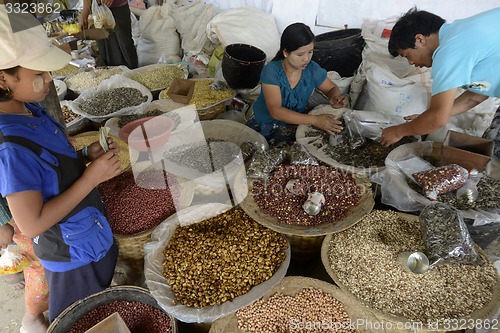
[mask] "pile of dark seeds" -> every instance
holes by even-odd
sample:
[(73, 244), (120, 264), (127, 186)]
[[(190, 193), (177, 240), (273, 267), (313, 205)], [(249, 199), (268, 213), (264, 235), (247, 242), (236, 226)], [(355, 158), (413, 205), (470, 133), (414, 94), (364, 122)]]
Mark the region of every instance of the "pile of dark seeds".
[(385, 159), (390, 151), (401, 145), (417, 141), (417, 139), (413, 137), (405, 137), (395, 144), (394, 144), (389, 147), (384, 147), (378, 142), (366, 138), (366, 145), (357, 149), (351, 149), (348, 136), (346, 129), (341, 132), (342, 137), (336, 146), (329, 145), (329, 134), (323, 131), (315, 130), (307, 131), (305, 134), (306, 139), (310, 137), (316, 139), (309, 141), (318, 149), (322, 149), (330, 157), (339, 163), (355, 167), (365, 168), (372, 167), (381, 167), (385, 166)]
[[(326, 166), (302, 165), (287, 165), (281, 164), (270, 175), (267, 182), (255, 181), (252, 191), (254, 199), (262, 211), (277, 218), (281, 224), (314, 226), (326, 222), (333, 223), (337, 222), (346, 216), (350, 208), (354, 207), (358, 204), (364, 190), (359, 187), (351, 174)], [(302, 207), (309, 193), (316, 191), (322, 193), (325, 198), (325, 204), (320, 213), (314, 216), (306, 213)], [(286, 183), (292, 179), (299, 179), (306, 188), (302, 191), (297, 191), (293, 193), (286, 189)]]
[(139, 89), (127, 87), (120, 87), (96, 93), (96, 95), (81, 102), (79, 106), (82, 111), (93, 116), (104, 116), (118, 111), (125, 108), (139, 105), (147, 101), (147, 96), (143, 96)]
[(139, 174), (136, 181), (132, 170), (128, 170), (102, 184), (99, 188), (100, 193), (106, 209), (109, 222), (114, 234), (128, 235), (151, 229), (155, 227), (172, 214), (176, 212), (176, 208), (172, 196), (177, 198), (180, 192), (180, 188), (174, 177), (165, 177), (163, 170), (148, 170)]
[(136, 301), (115, 301), (101, 306), (89, 312), (86, 315), (76, 322), (68, 333), (81, 333), (85, 332), (112, 314), (118, 312), (127, 326), (131, 333), (172, 333), (172, 323), (170, 317), (162, 311), (150, 305)]

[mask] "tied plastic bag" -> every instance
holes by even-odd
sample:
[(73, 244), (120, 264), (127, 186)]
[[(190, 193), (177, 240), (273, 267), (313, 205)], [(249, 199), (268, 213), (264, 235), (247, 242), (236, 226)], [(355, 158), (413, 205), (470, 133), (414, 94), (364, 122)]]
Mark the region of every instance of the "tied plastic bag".
[(413, 179), (424, 189), (426, 197), (432, 200), (437, 200), (437, 196), (461, 188), (465, 183), (468, 177), (468, 170), (456, 164), (451, 164), (445, 166), (433, 168), (412, 174)]
[(345, 126), (346, 126), (348, 135), (349, 145), (351, 149), (355, 149), (363, 147), (366, 143), (365, 139), (361, 132), (361, 128), (356, 120), (352, 111), (348, 111), (343, 114), (343, 118)]
[(476, 250), (473, 242), (463, 219), (457, 210), (446, 204), (442, 203), (433, 203), (423, 209), (419, 217), (422, 236), (430, 262), (430, 268), (438, 265), (454, 263), (471, 264), (481, 264), (482, 260)]
[(279, 165), (283, 162), (286, 157), (286, 151), (280, 148), (274, 148), (267, 151), (257, 151), (254, 153), (248, 169), (247, 176), (249, 178), (257, 179), (266, 180), (271, 172)]
[(295, 143), (289, 148), (289, 152), (290, 164), (295, 165), (319, 165), (319, 164), (315, 157), (312, 156), (301, 143)]
[(94, 23), (94, 27), (100, 29), (113, 30), (116, 24), (115, 20), (111, 11), (107, 6), (99, 1), (93, 0), (92, 3), (92, 10)]

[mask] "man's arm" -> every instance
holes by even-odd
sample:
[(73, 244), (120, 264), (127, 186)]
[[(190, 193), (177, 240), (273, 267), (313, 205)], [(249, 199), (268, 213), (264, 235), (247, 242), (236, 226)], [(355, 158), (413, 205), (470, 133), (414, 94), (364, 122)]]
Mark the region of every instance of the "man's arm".
[(463, 106), (454, 107), (454, 103), (457, 89), (452, 89), (438, 94), (432, 97), (429, 109), (427, 110), (411, 121), (400, 125), (389, 127), (383, 130), (380, 141), (381, 145), (388, 146), (397, 142), (405, 136), (422, 135), (431, 133), (446, 125), (450, 119), (455, 114), (452, 112), (462, 110)]

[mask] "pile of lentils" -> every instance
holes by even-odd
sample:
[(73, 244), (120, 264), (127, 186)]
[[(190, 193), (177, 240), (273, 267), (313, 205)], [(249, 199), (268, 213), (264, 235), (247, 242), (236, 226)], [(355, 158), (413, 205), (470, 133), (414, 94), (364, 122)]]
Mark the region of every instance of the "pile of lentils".
[(342, 232), (334, 234), (329, 245), (328, 254), (331, 267), (338, 277), (338, 281), (366, 305), (390, 314), (425, 323), (436, 320), (460, 318), (482, 308), (491, 301), (493, 289), (498, 284), (498, 274), (490, 261), (484, 256), (485, 265), (448, 264), (434, 267), (423, 274), (414, 274), (404, 269), (397, 259), (398, 253), (420, 251), (425, 253), (425, 247), (421, 235), (418, 218), (408, 219), (392, 211), (374, 210), (357, 224)]
[(379, 142), (368, 139), (366, 139), (366, 144), (360, 148), (352, 149), (349, 144), (349, 138), (346, 127), (340, 134), (341, 138), (336, 146), (329, 145), (329, 134), (323, 131), (315, 130), (306, 131), (305, 136), (312, 139), (308, 142), (318, 149), (321, 149), (328, 156), (339, 163), (355, 167), (365, 168), (374, 167), (381, 167), (385, 166), (385, 160), (390, 151), (401, 145), (417, 141), (417, 139), (413, 137), (404, 137), (398, 142), (388, 147), (382, 146)]
[(180, 197), (180, 187), (174, 177), (166, 176), (162, 170), (148, 170), (141, 172), (134, 180), (134, 175), (132, 170), (127, 170), (121, 174), (105, 182), (99, 186), (99, 190), (106, 209), (109, 222), (113, 233), (117, 234), (126, 235), (133, 234), (150, 229), (155, 227), (168, 217), (176, 212), (174, 198)]
[(179, 115), (177, 113), (171, 112), (166, 112), (158, 109), (154, 109), (145, 112), (141, 114), (129, 115), (125, 115), (120, 117), (118, 121), (118, 127), (121, 128), (127, 124), (131, 122), (142, 118), (149, 117), (164, 116), (169, 118), (173, 120), (174, 122), (174, 126), (173, 130), (179, 125), (181, 120)]
[(184, 78), (187, 72), (179, 65), (168, 65), (166, 66), (155, 66), (151, 68), (145, 70), (143, 69), (139, 69), (130, 73), (127, 73), (127, 77), (143, 85), (151, 91), (163, 89), (167, 86), (168, 88), (175, 78)]
[(69, 89), (76, 91), (80, 91), (95, 87), (96, 87), (104, 80), (109, 78), (114, 75), (123, 73), (123, 68), (119, 67), (99, 68), (86, 71), (81, 71), (72, 75), (67, 77), (65, 81)]
[[(285, 295), (277, 293), (273, 295), (266, 300), (261, 299), (248, 306), (237, 311), (236, 316), (238, 319), (238, 328), (246, 333), (279, 332), (299, 333), (300, 332), (320, 333), (333, 332), (339, 333), (356, 332), (352, 329), (341, 329), (334, 324), (347, 325), (351, 320), (342, 303), (329, 294), (319, 289), (313, 288), (304, 288), (300, 292), (293, 296)], [(305, 323), (327, 323), (332, 325), (317, 327), (319, 326), (304, 327)], [(293, 326), (293, 322), (302, 324)]]
[[(275, 217), (283, 224), (291, 225), (314, 226), (323, 223), (335, 223), (345, 217), (350, 209), (358, 204), (364, 189), (357, 185), (352, 174), (326, 166), (304, 165), (294, 165), (282, 164), (272, 172), (266, 182), (260, 181), (254, 181), (252, 192), (254, 200), (263, 212)], [(316, 216), (307, 214), (302, 207), (307, 198), (308, 194), (316, 191), (322, 193), (325, 198), (325, 205)], [(294, 187), (293, 192), (286, 189), (287, 181), (298, 178), (298, 183)]]
[[(220, 90), (212, 89), (211, 86), (214, 82), (213, 79), (200, 79), (198, 80), (194, 80), (195, 84), (193, 94), (189, 104), (195, 104), (196, 108), (199, 109), (205, 108), (221, 102), (230, 98), (234, 96), (234, 92), (232, 89)], [(159, 99), (170, 99), (167, 94), (168, 88), (160, 92)]]
[(221, 140), (207, 139), (206, 141), (196, 145), (181, 145), (169, 150), (164, 153), (165, 158), (174, 162), (182, 166), (197, 170), (202, 173), (208, 174), (221, 169), (233, 161), (237, 157), (240, 152), (240, 150), (238, 146), (232, 143)]
[(81, 102), (79, 106), (82, 111), (93, 116), (106, 116), (127, 107), (137, 106), (147, 101), (147, 96), (142, 95), (141, 91), (135, 88), (127, 87), (119, 87), (99, 92), (95, 95)]
[(207, 306), (220, 304), (245, 294), (253, 287), (271, 278), (285, 258), (285, 251), (288, 245), (284, 236), (262, 226), (254, 221), (240, 208), (234, 208), (224, 213), (189, 226), (180, 227), (176, 229), (163, 253), (165, 257), (163, 265), (163, 274), (167, 280), (175, 297), (175, 303), (179, 302), (186, 306), (199, 308)]
[(89, 312), (74, 324), (68, 333), (83, 333), (111, 315), (116, 312), (120, 315), (131, 333), (172, 333), (172, 323), (170, 317), (165, 313), (159, 309), (148, 304), (136, 301), (114, 301), (98, 307)]

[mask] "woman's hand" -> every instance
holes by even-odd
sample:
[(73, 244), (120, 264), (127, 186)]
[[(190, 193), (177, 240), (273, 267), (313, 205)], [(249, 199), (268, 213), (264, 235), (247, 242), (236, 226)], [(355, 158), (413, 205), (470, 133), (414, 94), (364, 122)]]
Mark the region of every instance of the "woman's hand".
[(342, 125), (341, 121), (336, 118), (332, 115), (326, 114), (321, 114), (319, 115), (314, 115), (315, 119), (313, 125), (317, 127), (322, 129), (330, 134), (335, 134), (341, 132), (343, 128)]
[[(95, 142), (90, 145), (89, 144), (88, 152), (88, 156), (90, 160), (94, 160), (101, 156), (101, 155), (105, 153), (105, 152), (99, 142)], [(114, 142), (114, 140), (110, 137), (108, 137), (107, 140), (108, 146), (110, 151), (116, 154), (118, 154), (119, 150), (118, 144)]]
[(337, 109), (343, 107), (344, 107), (347, 105), (348, 101), (347, 97), (343, 95), (337, 95), (329, 98), (329, 102), (332, 107)]
[(120, 161), (118, 155), (114, 153), (111, 150), (102, 154), (92, 162), (88, 166), (85, 171), (83, 176), (85, 176), (94, 186), (94, 187), (120, 174), (121, 170), (121, 166)]

